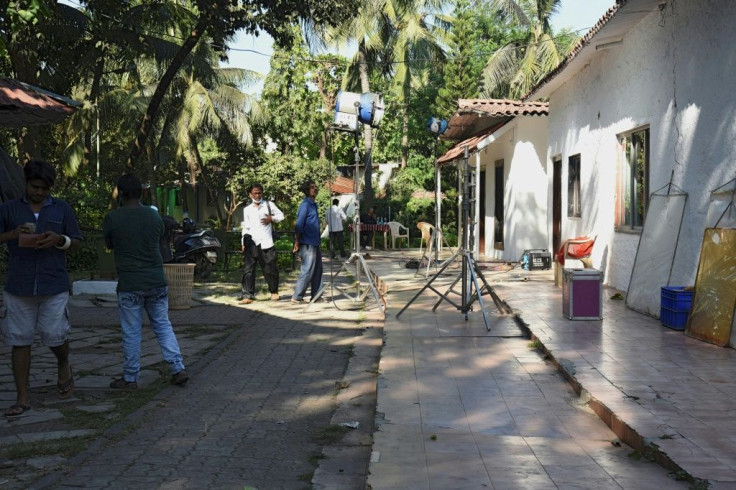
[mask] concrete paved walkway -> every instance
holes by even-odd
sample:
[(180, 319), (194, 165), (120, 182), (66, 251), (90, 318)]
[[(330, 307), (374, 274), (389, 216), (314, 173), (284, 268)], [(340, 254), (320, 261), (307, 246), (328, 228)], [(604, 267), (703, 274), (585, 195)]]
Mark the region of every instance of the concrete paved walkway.
[[(676, 479), (687, 478), (699, 488), (736, 488), (736, 351), (703, 343), (660, 325), (659, 321), (628, 309), (623, 301), (609, 299), (617, 291), (605, 290), (603, 321), (569, 321), (562, 316), (561, 290), (555, 287), (550, 271), (495, 270), (490, 264), (483, 274), (515, 315), (500, 315), (488, 296), (484, 296), (492, 327), (487, 331), (477, 302), (468, 319), (446, 300), (432, 313), (439, 296), (428, 289), (397, 318), (396, 314), (414, 297), (415, 285), (406, 277), (394, 277), (402, 261), (374, 258), (371, 270), (386, 278), (392, 292), (378, 383), (377, 425), (368, 481), (372, 489), (539, 488), (622, 488), (641, 489), (686, 488), (691, 484)], [(446, 285), (461, 272), (448, 269), (449, 274), (435, 282)], [(532, 348), (517, 326), (518, 322), (535, 341)]]
[[(19, 443), (39, 444), (34, 448), (49, 451), (51, 443), (86, 437), (87, 449), (69, 459), (60, 454), (47, 457), (35, 454), (8, 461), (0, 460), (0, 489), (41, 488), (191, 488), (306, 488), (321, 459), (322, 449), (343, 434), (334, 430), (340, 421), (359, 422), (358, 429), (348, 429), (354, 445), (351, 475), (362, 487), (369, 457), (375, 392), (375, 373), (381, 342), (381, 330), (358, 305), (346, 304), (337, 309), (327, 302), (312, 306), (308, 312), (285, 297), (280, 302), (259, 301), (247, 307), (237, 306), (231, 286), (224, 286), (212, 296), (196, 301), (190, 310), (171, 310), (170, 314), (191, 379), (184, 388), (168, 385), (166, 367), (161, 368), (161, 355), (150, 329), (144, 328), (142, 364), (144, 368), (137, 393), (111, 391), (107, 384), (122, 371), (122, 359), (116, 304), (107, 298), (75, 298), (71, 307), (74, 326), (71, 341), (77, 389), (73, 397), (60, 401), (55, 392), (56, 371), (53, 356), (39, 345), (34, 348), (31, 383), (33, 409), (19, 417), (0, 419), (0, 443), (5, 447)], [(147, 389), (156, 393), (153, 399), (103, 432), (74, 429), (93, 425), (96, 417), (120, 419), (120, 405)], [(15, 397), (9, 362), (3, 362), (0, 371), (0, 398), (7, 407)], [(370, 386), (355, 393), (361, 378), (370, 377)], [(9, 347), (2, 347), (2, 359), (9, 359)]]
[[(403, 266), (410, 254), (372, 251), (366, 262), (389, 288), (386, 323), (375, 322), (378, 309), (370, 294), (364, 304), (342, 300), (305, 307), (287, 302), (257, 302), (247, 308), (233, 306), (235, 290), (188, 310), (172, 311), (172, 321), (178, 327), (192, 381), (185, 389), (170, 386), (71, 460), (28, 458), (19, 478), (4, 466), (0, 488), (290, 488), (348, 489), (567, 488), (688, 488), (687, 477), (700, 488), (736, 488), (736, 350), (712, 346), (660, 326), (659, 321), (628, 310), (623, 302), (609, 299), (614, 291), (605, 291), (603, 321), (568, 321), (561, 315), (561, 295), (548, 271), (522, 272), (484, 264), (484, 275), (515, 314), (498, 314), (488, 296), (484, 296), (491, 323), (487, 331), (477, 303), (467, 318), (445, 300), (432, 312), (439, 297), (427, 289), (399, 318), (395, 317), (425, 281)], [(121, 370), (116, 308), (103, 300), (74, 307), (73, 359), (79, 394), (64, 403), (55, 401), (53, 360), (47, 355), (33, 359), (34, 409), (15, 421), (0, 421), (0, 443), (46, 434), (67, 408), (113, 415), (114, 409), (106, 408), (106, 383)], [(144, 342), (144, 364), (151, 369), (148, 384), (162, 382), (154, 366), (161, 359), (152, 337)], [(353, 421), (360, 426), (332, 442), (315, 441), (314, 434)], [(0, 368), (0, 402), (12, 401), (12, 379), (5, 363)], [(30, 467), (58, 470), (29, 486)], [(83, 427), (69, 427), (53, 437), (86, 437)], [(460, 272), (453, 267), (436, 284), (446, 287)], [(373, 433), (373, 414), (376, 371), (378, 390)], [(384, 333), (380, 365), (375, 364)]]

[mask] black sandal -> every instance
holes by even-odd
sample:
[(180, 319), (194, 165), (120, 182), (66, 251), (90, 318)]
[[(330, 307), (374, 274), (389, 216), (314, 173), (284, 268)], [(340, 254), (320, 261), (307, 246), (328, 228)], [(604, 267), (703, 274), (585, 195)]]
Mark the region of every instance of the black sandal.
[(74, 393), (75, 389), (74, 377), (71, 364), (69, 366), (69, 377), (66, 381), (57, 383), (57, 389), (58, 393), (61, 398), (66, 398)]
[(31, 409), (31, 405), (25, 405), (21, 403), (15, 403), (4, 411), (4, 415), (7, 417), (12, 417), (19, 416)]

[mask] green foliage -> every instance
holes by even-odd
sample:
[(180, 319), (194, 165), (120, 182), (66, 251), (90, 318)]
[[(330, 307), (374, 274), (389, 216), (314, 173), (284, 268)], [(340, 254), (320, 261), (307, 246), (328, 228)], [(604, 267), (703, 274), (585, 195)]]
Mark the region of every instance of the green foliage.
[[(298, 206), (305, 197), (300, 186), (306, 181), (311, 179), (319, 185), (327, 180), (330, 169), (329, 161), (323, 160), (309, 160), (293, 155), (283, 155), (276, 153), (270, 153), (263, 156), (263, 161), (252, 167), (244, 167), (238, 174), (238, 179), (242, 181), (245, 188), (253, 182), (260, 182), (264, 188), (264, 196), (268, 199), (274, 201), (285, 214), (285, 220), (277, 226), (283, 230), (293, 230)], [(327, 202), (326, 189), (321, 189), (318, 198), (319, 203)]]
[[(412, 197), (412, 193), (418, 190), (434, 190), (434, 158), (412, 155), (409, 160), (407, 167), (398, 172), (396, 176), (390, 180), (385, 200), (376, 202), (376, 207), (378, 214), (386, 214), (384, 208), (390, 206), (392, 212), (391, 219), (402, 223), (410, 229), (410, 233), (416, 233), (414, 229), (416, 222), (423, 221), (434, 223), (435, 209), (435, 200), (430, 197)], [(455, 235), (452, 231), (455, 221), (456, 210), (454, 205), (457, 195), (453, 184), (447, 184), (448, 188), (442, 188), (447, 197), (441, 203), (443, 224), (447, 226), (448, 235)], [(452, 173), (451, 169), (444, 169), (441, 173)]]
[(104, 217), (109, 211), (109, 198), (114, 186), (114, 182), (98, 180), (86, 174), (87, 170), (83, 173), (74, 177), (63, 175), (58, 179), (54, 189), (53, 194), (71, 205), (81, 228), (86, 229), (101, 229)]
[(568, 53), (574, 43), (574, 36), (567, 31), (559, 38), (555, 36), (550, 23), (550, 17), (556, 13), (562, 0), (539, 0), (535, 2), (528, 2), (520, 0), (493, 0), (492, 11), (508, 21), (510, 39), (491, 55), (483, 72), (483, 83), (482, 96), (519, 99), (525, 95), (548, 73), (556, 67)]
[(463, 98), (477, 98), (481, 87), (481, 75), (488, 57), (501, 46), (510, 40), (511, 31), (506, 27), (502, 17), (496, 14), (486, 6), (467, 0), (458, 0), (455, 9), (455, 19), (450, 37), (448, 58), (444, 68), (444, 79), (438, 95), (436, 113), (443, 118), (449, 118), (457, 107), (457, 100)]

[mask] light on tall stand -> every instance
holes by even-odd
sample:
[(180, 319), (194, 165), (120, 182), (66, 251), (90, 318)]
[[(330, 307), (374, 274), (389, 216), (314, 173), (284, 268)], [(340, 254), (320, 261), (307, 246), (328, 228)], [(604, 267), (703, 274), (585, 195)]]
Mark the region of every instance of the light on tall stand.
[[(360, 252), (360, 206), (358, 197), (360, 184), (359, 173), (360, 160), (359, 141), (359, 130), (360, 124), (368, 125), (377, 128), (384, 114), (384, 104), (381, 94), (367, 93), (360, 94), (341, 91), (337, 96), (334, 119), (332, 129), (352, 133), (354, 140), (354, 163), (355, 211), (353, 221), (354, 249), (351, 255), (344, 263), (340, 271), (333, 277), (332, 286), (344, 293), (334, 283), (334, 279), (350, 264), (355, 264), (356, 288), (355, 300), (362, 300), (367, 296), (368, 292), (372, 292), (380, 310), (384, 313), (384, 306), (373, 280), (373, 276), (364, 258)], [(361, 293), (361, 274), (365, 274), (370, 288), (365, 293)], [(317, 300), (322, 294), (326, 286), (323, 282), (322, 288), (313, 297), (310, 304)]]
[(440, 172), (438, 160), (438, 143), (439, 137), (448, 129), (448, 123), (446, 120), (430, 117), (427, 124), (427, 128), (434, 136), (434, 149), (435, 183), (435, 230), (438, 230), (435, 234), (435, 246), (434, 263), (438, 264), (438, 255), (442, 242), (440, 230), (441, 230), (441, 208), (440, 191), (441, 187), (440, 176)]

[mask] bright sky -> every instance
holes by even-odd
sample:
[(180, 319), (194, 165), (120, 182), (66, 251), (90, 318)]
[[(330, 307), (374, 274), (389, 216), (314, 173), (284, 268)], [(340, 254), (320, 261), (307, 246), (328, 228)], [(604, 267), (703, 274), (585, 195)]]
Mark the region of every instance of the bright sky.
[(615, 4), (615, 0), (562, 0), (561, 7), (558, 14), (551, 18), (554, 29), (557, 30), (567, 27), (577, 31), (584, 28), (584, 30), (576, 33), (580, 36), (584, 35), (602, 16), (605, 12)]

